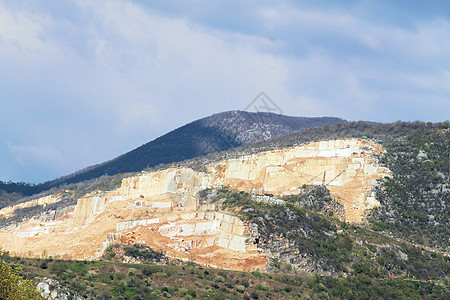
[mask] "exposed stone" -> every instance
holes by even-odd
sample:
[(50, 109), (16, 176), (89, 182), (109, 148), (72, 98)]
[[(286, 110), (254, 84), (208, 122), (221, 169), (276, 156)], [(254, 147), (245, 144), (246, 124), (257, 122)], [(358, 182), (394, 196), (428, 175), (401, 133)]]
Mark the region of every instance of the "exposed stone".
[(45, 277), (43, 278), (37, 278), (38, 282), (36, 286), (37, 289), (45, 299), (58, 300), (65, 300), (69, 299), (75, 299), (79, 300), (84, 299), (80, 296), (76, 295), (72, 292), (65, 288), (61, 287), (58, 281), (50, 278)]
[[(203, 189), (225, 186), (258, 194), (257, 201), (284, 204), (277, 196), (299, 193), (301, 185), (326, 185), (332, 196), (344, 206), (346, 212), (339, 215), (348, 221), (361, 222), (366, 210), (379, 205), (371, 190), (377, 179), (389, 173), (387, 169), (379, 166), (373, 156), (383, 151), (380, 145), (361, 139), (348, 139), (312, 143), (280, 150), (268, 151), (206, 165), (207, 172), (198, 172), (188, 168), (171, 168), (124, 179), (120, 188), (113, 191), (91, 193), (79, 199), (75, 207), (49, 212), (39, 218), (33, 219), (0, 231), (0, 242), (5, 249), (19, 255), (39, 257), (42, 253), (67, 259), (97, 259), (109, 244), (119, 242), (127, 244), (140, 243), (171, 256), (186, 260), (193, 260), (201, 264), (237, 270), (263, 269), (270, 255), (262, 253), (255, 242), (258, 226), (246, 224), (235, 216), (217, 210), (217, 204), (199, 203), (198, 194)], [(15, 209), (59, 201), (60, 196), (54, 195), (0, 210), (0, 215), (10, 217)]]

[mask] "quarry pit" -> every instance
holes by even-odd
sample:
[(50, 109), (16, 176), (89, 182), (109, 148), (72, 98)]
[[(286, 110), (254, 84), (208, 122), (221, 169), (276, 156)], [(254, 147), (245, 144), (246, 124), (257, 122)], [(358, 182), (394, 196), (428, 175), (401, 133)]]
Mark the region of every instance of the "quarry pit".
[[(279, 196), (297, 193), (301, 185), (325, 185), (335, 199), (345, 207), (345, 214), (342, 218), (348, 222), (362, 222), (366, 211), (379, 205), (372, 189), (378, 179), (390, 175), (390, 171), (378, 164), (376, 156), (383, 152), (382, 145), (366, 139), (342, 139), (309, 143), (284, 149), (267, 151), (212, 163), (206, 166), (207, 172), (199, 172), (185, 167), (176, 167), (123, 179), (121, 187), (109, 192), (97, 191), (78, 199), (76, 205), (65, 208), (63, 212), (56, 212), (52, 218), (37, 216), (22, 223), (0, 229), (0, 243), (4, 249), (20, 256), (38, 257), (51, 256), (55, 258), (92, 260), (100, 258), (105, 248), (114, 243), (146, 245), (171, 257), (192, 261), (208, 266), (242, 271), (263, 270), (270, 254), (262, 251), (255, 242), (256, 232), (247, 224), (231, 213), (222, 210), (214, 204), (200, 205), (198, 193), (207, 188), (219, 188), (225, 186), (232, 189), (254, 193)], [(58, 195), (53, 195), (0, 210), (0, 217), (7, 218), (12, 216), (15, 209), (57, 203), (62, 198)]]

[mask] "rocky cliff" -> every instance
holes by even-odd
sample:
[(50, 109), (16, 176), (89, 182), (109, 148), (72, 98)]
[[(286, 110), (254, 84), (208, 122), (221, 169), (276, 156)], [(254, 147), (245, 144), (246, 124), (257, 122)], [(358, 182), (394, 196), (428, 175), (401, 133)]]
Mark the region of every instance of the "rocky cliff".
[[(301, 185), (324, 185), (329, 189), (332, 196), (344, 206), (345, 212), (341, 217), (350, 222), (362, 222), (365, 210), (379, 205), (372, 194), (372, 188), (377, 179), (389, 174), (389, 170), (378, 165), (375, 156), (383, 151), (380, 145), (364, 139), (345, 139), (310, 143), (281, 150), (268, 151), (206, 165), (207, 172), (199, 172), (186, 168), (172, 168), (152, 173), (148, 173), (124, 179), (120, 188), (109, 192), (98, 191), (80, 198), (74, 207), (66, 207), (64, 215), (55, 215), (53, 219), (33, 218), (12, 228), (4, 228), (0, 232), (0, 242), (5, 249), (22, 255), (37, 256), (48, 255), (77, 259), (94, 259), (100, 256), (103, 249), (112, 243), (139, 243), (178, 258), (195, 261), (202, 264), (239, 270), (264, 269), (267, 258), (256, 245), (257, 232), (236, 216), (221, 210), (216, 204), (199, 204), (198, 193), (204, 189), (224, 186), (257, 194), (282, 195), (298, 193)], [(56, 195), (21, 205), (30, 207), (60, 200)], [(17, 208), (8, 207), (0, 210), (0, 216), (11, 217)]]
[(345, 220), (352, 222), (362, 222), (364, 211), (379, 205), (372, 194), (372, 188), (377, 179), (390, 174), (389, 170), (378, 165), (375, 155), (382, 153), (382, 147), (378, 144), (364, 139), (346, 139), (344, 140), (321, 141), (280, 150), (269, 151), (224, 161), (208, 166), (214, 185), (225, 185), (238, 190), (243, 190), (260, 194), (272, 194), (276, 195), (295, 194), (298, 188), (304, 184), (311, 185), (325, 185), (331, 193), (346, 209)]
[(11, 217), (14, 213), (16, 210), (36, 206), (42, 206), (60, 201), (63, 195), (59, 194), (54, 194), (56, 195), (52, 195), (43, 197), (33, 200), (15, 205), (6, 207), (0, 210), (0, 218), (5, 217)]

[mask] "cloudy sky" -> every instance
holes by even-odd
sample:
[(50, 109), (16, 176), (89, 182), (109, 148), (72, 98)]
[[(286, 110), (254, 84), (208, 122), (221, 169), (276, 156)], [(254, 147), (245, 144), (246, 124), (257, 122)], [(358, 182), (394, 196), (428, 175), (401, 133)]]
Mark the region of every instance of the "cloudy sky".
[(400, 120), (444, 121), (450, 118), (450, 1), (224, 1), (197, 0), (193, 1), (169, 0), (154, 1), (98, 0), (66, 0), (28, 1), (0, 0), (0, 180), (43, 182), (115, 157), (193, 120), (222, 111), (243, 109), (263, 90), (287, 115), (308, 116), (336, 116), (351, 120), (367, 120), (389, 122)]

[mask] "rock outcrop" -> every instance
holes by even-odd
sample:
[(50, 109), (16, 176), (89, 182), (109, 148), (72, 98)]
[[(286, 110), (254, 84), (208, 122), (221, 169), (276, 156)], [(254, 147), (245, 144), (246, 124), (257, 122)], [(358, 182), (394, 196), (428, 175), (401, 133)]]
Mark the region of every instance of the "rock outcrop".
[(73, 299), (80, 300), (85, 299), (72, 291), (71, 291), (66, 288), (61, 287), (60, 283), (57, 280), (45, 277), (43, 278), (35, 278), (35, 281), (37, 281), (36, 287), (39, 292), (44, 299), (55, 300), (62, 300)]
[(228, 160), (207, 166), (213, 177), (214, 186), (225, 185), (237, 190), (243, 190), (260, 194), (270, 193), (275, 195), (292, 194), (297, 193), (297, 188), (305, 184), (322, 185), (326, 186), (332, 194), (346, 209), (345, 220), (351, 222), (359, 222), (363, 220), (365, 210), (373, 208), (379, 205), (372, 191), (372, 186), (376, 184), (376, 180), (390, 173), (388, 169), (379, 166), (374, 156), (382, 152), (382, 146), (371, 141), (360, 139), (347, 139), (343, 140), (322, 141), (280, 150), (269, 151)]
[(21, 209), (40, 205), (44, 205), (51, 204), (57, 202), (61, 200), (62, 196), (61, 194), (54, 194), (56, 195), (51, 195), (43, 197), (37, 199), (22, 203), (12, 206), (6, 207), (0, 210), (0, 218), (5, 217), (11, 217), (17, 209)]
[[(233, 189), (260, 194), (286, 195), (298, 193), (298, 188), (304, 185), (325, 185), (330, 191), (331, 195), (345, 207), (345, 220), (352, 222), (362, 222), (365, 210), (379, 205), (372, 193), (372, 188), (377, 179), (389, 174), (389, 170), (378, 165), (374, 155), (382, 152), (381, 146), (368, 140), (356, 139), (348, 139), (312, 143), (280, 150), (268, 151), (206, 165), (207, 172), (199, 172), (186, 168), (172, 168), (123, 179), (121, 188), (108, 192), (98, 192), (86, 195), (78, 200), (75, 207), (66, 208), (63, 215), (55, 213), (53, 217), (35, 218), (19, 224), (14, 228), (0, 230), (0, 242), (5, 249), (21, 255), (37, 256), (50, 255), (70, 259), (94, 259), (100, 257), (103, 249), (112, 243), (140, 243), (171, 256), (207, 265), (239, 270), (263, 269), (267, 259), (254, 242), (257, 232), (237, 217), (220, 210), (214, 205), (199, 205), (198, 194), (203, 189), (227, 186)], [(32, 203), (23, 203), (21, 207), (39, 205), (60, 201), (57, 195), (36, 200)], [(0, 216), (11, 217), (17, 207), (10, 207), (0, 210)]]

